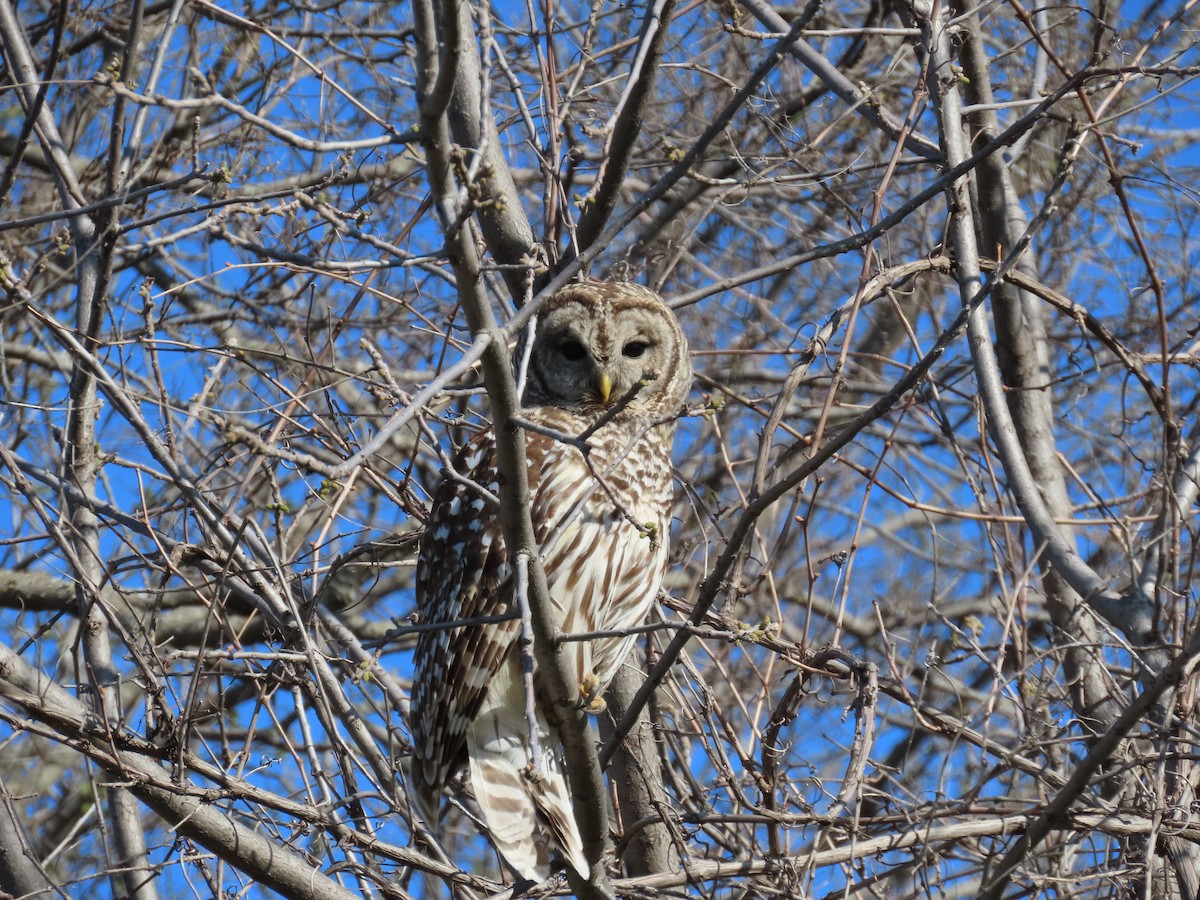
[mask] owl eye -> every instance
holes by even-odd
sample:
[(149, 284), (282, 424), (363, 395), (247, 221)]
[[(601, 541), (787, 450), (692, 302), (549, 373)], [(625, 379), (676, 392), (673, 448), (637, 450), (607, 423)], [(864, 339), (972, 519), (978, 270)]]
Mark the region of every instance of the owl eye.
[(563, 358), (569, 361), (577, 361), (581, 360), (586, 356), (587, 352), (585, 348), (578, 340), (572, 339), (567, 339), (560, 343), (558, 349)]
[(636, 359), (641, 358), (649, 347), (649, 343), (642, 341), (631, 341), (625, 345), (622, 352), (625, 357), (631, 359)]

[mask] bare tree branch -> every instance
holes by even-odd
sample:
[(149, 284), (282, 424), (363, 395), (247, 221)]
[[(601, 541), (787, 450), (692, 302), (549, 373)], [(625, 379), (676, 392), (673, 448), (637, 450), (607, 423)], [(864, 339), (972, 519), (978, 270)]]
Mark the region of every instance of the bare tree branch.
[[(951, 242), (956, 258), (956, 276), (964, 307), (973, 307), (969, 327), (969, 339), (981, 395), (988, 417), (988, 427), (1002, 460), (1011, 486), (1037, 544), (1069, 585), (1104, 617), (1122, 629), (1135, 645), (1146, 646), (1155, 641), (1154, 611), (1134, 597), (1124, 596), (1108, 587), (1106, 581), (1088, 566), (1058, 527), (1029, 468), (1003, 394), (985, 310), (977, 301), (984, 288), (967, 179), (961, 178), (951, 188)], [(942, 137), (949, 164), (955, 167), (967, 158), (967, 143), (957, 78), (953, 74), (946, 23), (924, 15), (933, 62), (932, 89), (935, 83)]]
[(607, 126), (607, 141), (604, 149), (602, 166), (596, 184), (585, 200), (585, 206), (576, 227), (574, 252), (590, 247), (610, 217), (627, 173), (635, 142), (641, 133), (642, 121), (653, 90), (675, 4), (674, 0), (655, 0), (647, 6), (639, 39), (639, 49), (616, 113)]
[(129, 791), (167, 820), (173, 829), (230, 860), (260, 882), (293, 898), (356, 897), (298, 857), (221, 813), (198, 797), (171, 783), (171, 773), (150, 757), (132, 751), (115, 752), (108, 732), (116, 723), (96, 722), (90, 712), (57, 685), (31, 669), (8, 648), (0, 646), (0, 691), (6, 699), (16, 702), (76, 744), (77, 748), (104, 767), (115, 777), (127, 783)]
[(670, 551), (659, 614), (620, 633), (571, 634), (569, 640), (644, 639), (646, 672), (624, 671), (599, 757), (574, 711), (577, 685), (550, 678), (573, 699), (570, 768), (597, 878), (564, 889), (587, 896), (947, 896), (1194, 897), (1200, 874), (1194, 810), (1200, 682), (1186, 654), (1196, 650), (1200, 357), (1193, 296), (1200, 257), (1193, 124), (1200, 108), (1191, 5), (940, 5), (937, 34), (903, 3), (806, 4), (443, 0), (327, 6), (272, 0), (235, 12), (206, 0), (17, 8), (0, 0), (2, 73), (18, 114), (0, 118), (0, 645), (5, 891), (195, 896), (334, 893), (475, 900), (516, 891), (467, 777), (451, 777), (436, 830), (413, 813), (413, 645), (448, 628), (515, 627), (511, 615), (425, 622), (415, 604), (416, 558), (435, 488), (466, 444), (496, 430), (504, 447), (506, 543), (527, 566), (537, 671), (556, 671), (524, 493), (513, 364), (546, 298), (579, 275), (648, 285), (679, 310), (697, 379), (676, 429)]

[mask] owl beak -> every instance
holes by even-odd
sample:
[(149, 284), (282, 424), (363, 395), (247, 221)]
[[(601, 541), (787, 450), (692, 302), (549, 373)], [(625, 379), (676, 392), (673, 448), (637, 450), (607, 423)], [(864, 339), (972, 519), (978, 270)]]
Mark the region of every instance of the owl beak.
[(612, 380), (609, 374), (605, 373), (600, 374), (598, 386), (602, 401), (605, 405), (609, 404), (613, 386)]

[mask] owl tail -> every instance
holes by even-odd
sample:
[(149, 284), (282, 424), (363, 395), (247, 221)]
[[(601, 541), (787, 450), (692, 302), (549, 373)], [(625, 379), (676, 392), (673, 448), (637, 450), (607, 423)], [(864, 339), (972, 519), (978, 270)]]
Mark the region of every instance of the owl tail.
[(511, 705), (501, 703), (483, 711), (468, 730), (468, 747), (472, 787), (495, 844), (509, 864), (525, 878), (542, 882), (549, 874), (549, 848), (539, 832), (548, 831), (554, 845), (584, 879), (589, 876), (589, 868), (575, 821), (560, 741), (539, 714), (538, 718), (541, 765), (535, 773), (530, 764), (529, 727), (518, 703), (515, 712)]

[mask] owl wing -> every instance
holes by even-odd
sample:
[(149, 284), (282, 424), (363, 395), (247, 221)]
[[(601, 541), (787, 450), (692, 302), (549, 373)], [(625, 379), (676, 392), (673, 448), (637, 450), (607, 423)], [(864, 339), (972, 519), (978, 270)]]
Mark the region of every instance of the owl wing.
[[(465, 625), (421, 632), (414, 657), (411, 720), (414, 750), (414, 781), (427, 818), (434, 822), (435, 798), (464, 753), (467, 729), (478, 713), (488, 687), (516, 639), (520, 622), (514, 619), (494, 623)], [(498, 509), (479, 491), (460, 480), (446, 476), (436, 490), (417, 564), (416, 595), (422, 623), (442, 624), (507, 613), (511, 606), (510, 571), (500, 529)], [(492, 436), (484, 433), (466, 445), (455, 460), (455, 470), (495, 494), (498, 488)]]

